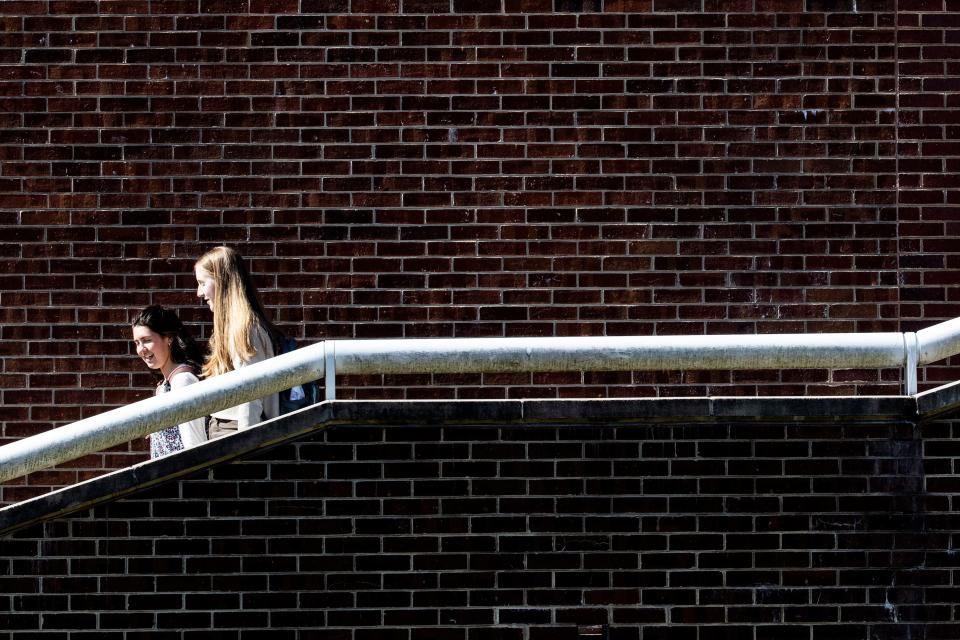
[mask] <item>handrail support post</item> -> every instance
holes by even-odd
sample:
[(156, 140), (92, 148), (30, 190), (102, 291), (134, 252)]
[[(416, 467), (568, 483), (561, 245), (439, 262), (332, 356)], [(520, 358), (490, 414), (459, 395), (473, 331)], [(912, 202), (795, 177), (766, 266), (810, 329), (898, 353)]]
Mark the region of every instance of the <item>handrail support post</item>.
[(335, 341), (327, 339), (324, 343), (324, 362), (325, 400), (336, 400), (336, 384), (335, 380), (336, 374), (336, 352)]
[(905, 395), (916, 395), (918, 388), (918, 371), (919, 349), (917, 334), (914, 332), (904, 332), (905, 355), (904, 372)]

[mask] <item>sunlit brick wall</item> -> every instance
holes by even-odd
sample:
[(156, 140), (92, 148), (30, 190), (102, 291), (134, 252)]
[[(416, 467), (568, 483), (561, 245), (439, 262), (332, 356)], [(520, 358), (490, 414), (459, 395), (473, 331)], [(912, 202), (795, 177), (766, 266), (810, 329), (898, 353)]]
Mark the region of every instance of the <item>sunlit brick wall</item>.
[[(957, 281), (958, 39), (957, 2), (906, 0), (678, 0), (515, 2), (397, 2), (281, 0), (57, 1), (0, 1), (0, 437), (13, 440), (149, 395), (152, 380), (132, 353), (126, 324), (132, 312), (149, 303), (173, 305), (200, 337), (209, 333), (209, 314), (193, 297), (192, 260), (214, 244), (229, 243), (249, 258), (267, 305), (285, 330), (307, 342), (328, 338), (619, 335), (913, 330), (959, 314)], [(340, 397), (433, 398), (897, 393), (900, 371), (899, 370), (540, 374), (384, 377), (341, 380)], [(37, 486), (67, 483), (143, 457), (143, 441), (32, 479)], [(921, 373), (921, 386), (957, 378), (955, 368), (937, 365)]]

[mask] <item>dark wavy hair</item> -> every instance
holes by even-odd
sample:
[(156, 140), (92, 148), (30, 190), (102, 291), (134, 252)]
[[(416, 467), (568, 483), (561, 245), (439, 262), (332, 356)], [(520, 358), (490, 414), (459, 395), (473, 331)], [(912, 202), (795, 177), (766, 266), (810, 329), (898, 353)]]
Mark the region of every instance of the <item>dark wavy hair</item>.
[(175, 312), (159, 305), (151, 305), (139, 312), (131, 322), (132, 327), (143, 326), (160, 335), (172, 338), (171, 349), (171, 356), (177, 364), (189, 364), (197, 373), (201, 370), (203, 359), (202, 352)]

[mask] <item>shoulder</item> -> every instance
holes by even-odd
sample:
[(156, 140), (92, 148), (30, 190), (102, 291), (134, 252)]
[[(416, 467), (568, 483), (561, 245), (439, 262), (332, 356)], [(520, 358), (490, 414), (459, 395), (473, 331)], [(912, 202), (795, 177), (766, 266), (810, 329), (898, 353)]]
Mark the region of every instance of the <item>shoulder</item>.
[(273, 356), (274, 349), (273, 342), (269, 333), (260, 323), (256, 323), (251, 329), (251, 341), (259, 352), (263, 352)]
[(194, 383), (199, 382), (199, 378), (192, 372), (188, 371), (184, 371), (176, 374), (170, 378), (170, 384), (171, 388), (178, 388), (187, 386)]
[(251, 335), (256, 337), (259, 340), (268, 340), (269, 342), (270, 335), (266, 328), (259, 322), (255, 322), (250, 328)]

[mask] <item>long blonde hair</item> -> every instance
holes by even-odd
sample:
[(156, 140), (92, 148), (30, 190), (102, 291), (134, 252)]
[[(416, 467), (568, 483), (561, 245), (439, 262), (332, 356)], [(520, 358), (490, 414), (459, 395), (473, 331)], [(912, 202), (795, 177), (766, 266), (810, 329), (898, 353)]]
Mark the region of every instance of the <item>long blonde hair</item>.
[(207, 252), (196, 261), (195, 268), (201, 269), (212, 277), (215, 287), (212, 303), (213, 319), (213, 330), (208, 346), (209, 354), (203, 366), (202, 373), (206, 377), (222, 374), (234, 369), (232, 356), (236, 355), (243, 361), (249, 360), (257, 351), (250, 338), (258, 328), (263, 330), (271, 342), (275, 354), (281, 334), (268, 319), (242, 258), (237, 252), (227, 246), (219, 246)]

